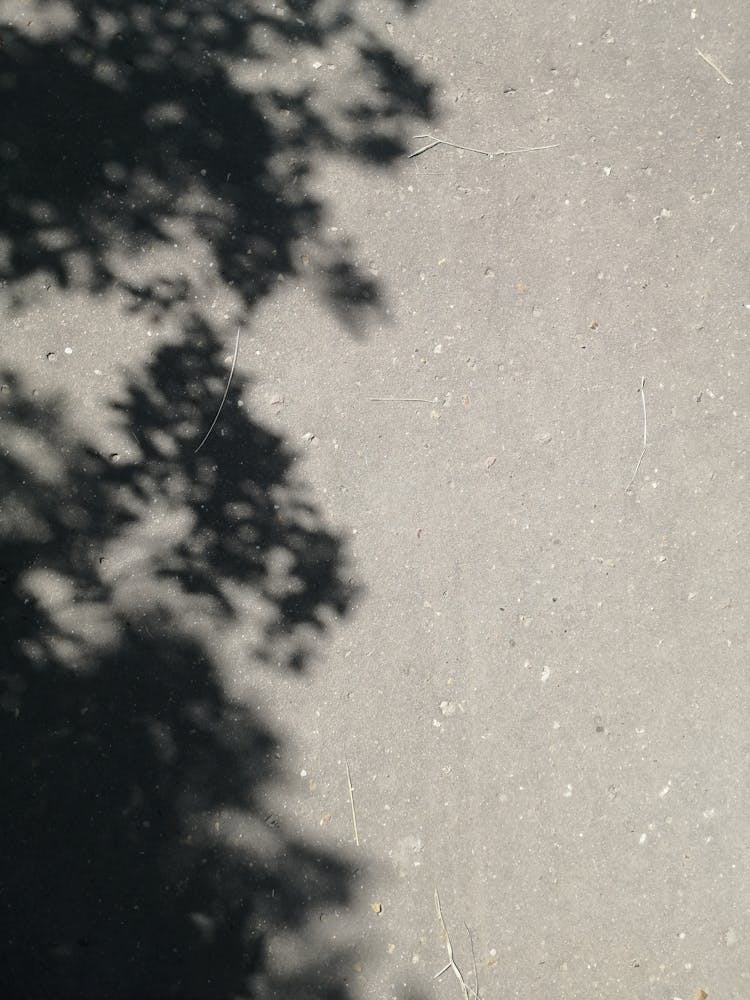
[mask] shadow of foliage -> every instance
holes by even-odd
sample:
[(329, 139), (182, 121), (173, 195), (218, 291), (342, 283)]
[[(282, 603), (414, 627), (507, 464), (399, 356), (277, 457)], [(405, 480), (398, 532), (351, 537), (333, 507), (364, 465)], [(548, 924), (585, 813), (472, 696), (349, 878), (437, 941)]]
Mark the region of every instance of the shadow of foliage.
[[(342, 577), (342, 547), (291, 474), (291, 458), (277, 437), (255, 424), (239, 402), (242, 378), (228, 399), (222, 429), (196, 455), (192, 421), (204, 422), (219, 403), (221, 387), (198, 402), (189, 398), (194, 364), (211, 374), (219, 347), (205, 331), (193, 331), (189, 352), (166, 346), (140, 380), (131, 384), (120, 412), (128, 422), (137, 413), (142, 455), (126, 464), (103, 458), (71, 436), (54, 402), (39, 405), (13, 373), (3, 374), (12, 401), (3, 412), (3, 450), (0, 458), (3, 664), (0, 673), (4, 807), (0, 884), (4, 928), (0, 976), (4, 997), (152, 997), (349, 996), (335, 953), (284, 972), (267, 966), (263, 944), (270, 935), (303, 933), (311, 910), (345, 903), (349, 895), (347, 865), (320, 851), (313, 851), (286, 831), (282, 819), (264, 813), (263, 790), (276, 781), (280, 748), (257, 714), (228, 694), (215, 649), (238, 621), (260, 639), (238, 665), (246, 671), (257, 654), (298, 667), (305, 661), (305, 643), (295, 641), (300, 628), (323, 629), (325, 614), (344, 614), (354, 591)], [(243, 605), (249, 597), (262, 608), (253, 621)]]
[(227, 380), (221, 333), (202, 303), (220, 292), (230, 297), (233, 327), (284, 277), (299, 274), (303, 255), (330, 305), (354, 328), (358, 314), (379, 306), (383, 290), (358, 265), (352, 243), (330, 236), (329, 207), (312, 193), (319, 157), (339, 157), (385, 167), (404, 154), (404, 124), (432, 115), (432, 92), (345, 2), (306, 0), (250, 3), (246, 0), (37, 0), (4, 28), (0, 53), (0, 280), (18, 311), (33, 305), (41, 287), (115, 298), (124, 311), (167, 321), (179, 338), (157, 351), (145, 370), (133, 372), (111, 410), (138, 447), (134, 458), (102, 455), (66, 422), (64, 398), (39, 398), (15, 370), (2, 374), (0, 469), (0, 706), (4, 821), (0, 838), (0, 991), (8, 998), (235, 1000), (239, 998), (350, 998), (351, 955), (321, 938), (312, 916), (350, 900), (351, 876), (345, 861), (302, 841), (266, 803), (284, 779), (279, 742), (247, 697), (254, 668), (304, 670), (315, 638), (349, 610), (355, 594), (343, 546), (295, 473), (295, 457), (281, 437), (256, 422), (246, 404), (248, 385), (237, 372), (213, 434), (198, 448), (222, 403)]
[(4, 107), (0, 136), (0, 245), (4, 250), (0, 277), (9, 283), (35, 274), (64, 288), (77, 286), (97, 293), (114, 287), (126, 294), (132, 306), (162, 316), (188, 297), (190, 282), (161, 269), (149, 276), (143, 255), (156, 248), (200, 242), (217, 281), (234, 290), (240, 314), (272, 288), (279, 276), (299, 273), (299, 246), (303, 242), (320, 286), (348, 320), (378, 303), (379, 289), (369, 276), (360, 273), (346, 243), (321, 229), (328, 208), (310, 192), (317, 156), (333, 156), (387, 165), (405, 153), (402, 131), (407, 120), (428, 118), (433, 110), (432, 87), (343, 3), (312, 0), (261, 4), (240, 0), (162, 0), (148, 3), (119, 0), (83, 0), (70, 6), (58, 0), (37, 3), (37, 20), (7, 27), (0, 52), (0, 99)]

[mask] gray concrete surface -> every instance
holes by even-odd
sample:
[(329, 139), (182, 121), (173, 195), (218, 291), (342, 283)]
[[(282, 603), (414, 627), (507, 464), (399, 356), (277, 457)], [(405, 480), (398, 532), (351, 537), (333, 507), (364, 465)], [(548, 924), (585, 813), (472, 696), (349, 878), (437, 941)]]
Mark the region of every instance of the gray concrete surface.
[[(259, 118), (252, 177), (222, 180), (244, 161), (226, 146), (241, 130), (229, 113), (193, 133), (203, 160), (181, 147), (152, 163), (146, 110), (126, 112), (147, 126), (132, 155), (94, 143), (85, 191), (63, 189), (46, 209), (33, 183), (14, 173), (2, 193), (6, 208), (3, 364), (6, 586), (6, 643), (17, 649), (4, 678), (7, 740), (18, 756), (4, 796), (14, 817), (8, 899), (30, 898), (38, 913), (5, 913), (26, 931), (6, 934), (4, 974), (15, 996), (100, 996), (416, 998), (462, 996), (448, 959), (433, 897), (437, 888), (459, 968), (481, 998), (743, 999), (750, 995), (747, 475), (750, 291), (747, 146), (750, 31), (744, 3), (646, 2), (351, 4), (354, 25), (334, 31), (330, 4), (243, 4), (217, 3), (214, 58)], [(95, 65), (95, 44), (64, 3), (4, 4), (14, 44), (58, 46), (71, 66)], [(441, 145), (409, 160), (421, 132), (485, 150), (558, 144), (549, 149), (492, 158)], [(78, 5), (134, 42), (139, 11), (101, 2)], [(239, 361), (213, 436), (194, 454), (222, 399), (239, 326)], [(182, 115), (178, 75), (148, 114)], [(274, 34), (276, 21), (308, 28), (316, 17), (329, 26), (315, 38)], [(48, 840), (29, 833), (63, 810), (70, 832)], [(121, 204), (106, 216), (103, 178), (124, 175)], [(304, 109), (269, 96), (274, 88), (311, 94)], [(86, 892), (84, 854), (100, 845), (100, 867)], [(131, 865), (144, 897), (121, 906), (127, 874)], [(87, 111), (80, 80), (67, 137)], [(73, 889), (48, 874), (66, 866), (81, 875)], [(90, 754), (107, 765), (82, 791)], [(176, 972), (163, 956), (171, 949), (195, 961)], [(246, 17), (259, 49), (233, 36)], [(32, 871), (52, 877), (52, 906)], [(346, 765), (351, 775), (359, 845), (355, 843)], [(30, 139), (23, 170), (40, 171)], [(35, 950), (44, 974), (28, 972)]]

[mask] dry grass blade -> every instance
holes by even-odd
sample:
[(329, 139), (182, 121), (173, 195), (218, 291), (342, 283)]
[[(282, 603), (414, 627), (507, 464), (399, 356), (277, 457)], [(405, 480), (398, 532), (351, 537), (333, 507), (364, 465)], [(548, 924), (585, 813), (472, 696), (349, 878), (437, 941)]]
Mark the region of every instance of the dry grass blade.
[(354, 803), (353, 790), (350, 769), (347, 761), (346, 764), (346, 769), (349, 795), (354, 833), (355, 843), (358, 848), (360, 846), (357, 823), (355, 808)]
[(716, 71), (719, 75), (728, 85), (733, 86), (733, 81), (727, 77), (724, 73), (710, 57), (703, 53), (700, 49), (696, 48), (696, 53), (712, 68)]
[(453, 948), (443, 915), (438, 891), (435, 888), (435, 895), (434, 895), (436, 910), (443, 933), (449, 960), (447, 965), (432, 978), (436, 979), (440, 977), (449, 969), (453, 971), (459, 983), (462, 993), (462, 1000), (470, 1000), (470, 996), (476, 1000), (480, 1000), (477, 992), (466, 983), (464, 978), (454, 959)]
[(420, 155), (430, 149), (440, 144), (440, 140), (435, 140), (421, 147), (417, 150), (409, 154), (408, 154), (407, 158), (414, 158)]
[(468, 924), (464, 923), (469, 939), (470, 947), (472, 958), (475, 983), (475, 996), (479, 998), (479, 988), (477, 964), (472, 934)]
[(433, 403), (434, 400), (418, 397), (370, 397), (370, 401), (377, 402), (412, 402)]
[(558, 147), (561, 143), (556, 143), (531, 147), (523, 147), (509, 150), (501, 149), (490, 151), (456, 143), (449, 140), (443, 139), (427, 134), (413, 136), (414, 139), (427, 139), (428, 143), (412, 153), (408, 154), (408, 158), (413, 158), (439, 145), (443, 145), (462, 150), (476, 153), (489, 158), (549, 149)]
[(211, 434), (218, 420), (226, 401), (237, 361), (240, 335), (240, 330), (238, 327), (234, 354), (231, 367), (224, 394), (214, 419), (204, 437), (194, 451), (195, 454), (201, 449)]
[(645, 377), (642, 377), (641, 385), (639, 390), (641, 394), (643, 413), (643, 445), (641, 453), (630, 481), (627, 486), (625, 492), (629, 492), (637, 475), (646, 451), (647, 443), (647, 421), (645, 397)]

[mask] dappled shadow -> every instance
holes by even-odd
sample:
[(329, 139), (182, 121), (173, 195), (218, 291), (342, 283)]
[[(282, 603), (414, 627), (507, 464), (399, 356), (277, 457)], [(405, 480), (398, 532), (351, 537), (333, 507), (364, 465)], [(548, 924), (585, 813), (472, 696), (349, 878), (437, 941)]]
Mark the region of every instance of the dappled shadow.
[[(238, 0), (167, 0), (157, 3), (85, 0), (73, 6), (51, 0), (36, 5), (36, 18), (7, 27), (0, 52), (0, 99), (3, 105), (0, 146), (0, 278), (12, 283), (33, 275), (46, 282), (98, 292), (114, 288), (124, 293), (130, 306), (161, 316), (196, 292), (196, 280), (149, 261), (148, 251), (189, 243), (206, 248), (202, 278), (232, 288), (239, 316), (270, 290), (279, 276), (299, 273), (301, 244), (322, 291), (349, 322), (379, 302), (380, 288), (357, 264), (346, 241), (322, 227), (329, 208), (310, 192), (317, 156), (352, 158), (385, 166), (404, 154), (404, 123), (432, 114), (432, 87), (342, 3), (298, 2), (259, 4)], [(28, 297), (28, 289), (14, 288), (18, 305)]]
[(3, 771), (0, 780), (5, 811), (0, 868), (3, 932), (0, 974), (4, 997), (137, 997), (347, 996), (336, 954), (321, 963), (301, 949), (298, 966), (282, 970), (267, 966), (264, 942), (275, 932), (302, 932), (311, 909), (345, 903), (349, 894), (346, 864), (300, 843), (263, 806), (263, 791), (277, 779), (278, 744), (255, 712), (227, 694), (218, 652), (238, 621), (255, 639), (235, 667), (246, 672), (257, 656), (299, 668), (305, 661), (305, 627), (320, 630), (326, 617), (344, 614), (354, 591), (344, 578), (342, 542), (322, 525), (319, 513), (291, 474), (291, 456), (274, 435), (256, 425), (239, 403), (242, 379), (228, 399), (223, 429), (196, 454), (188, 417), (203, 422), (219, 402), (220, 390), (197, 403), (188, 396), (193, 363), (211, 374), (217, 347), (206, 332), (194, 332), (189, 353), (177, 360), (167, 346), (140, 380), (131, 384), (121, 410), (128, 423), (137, 411), (141, 457), (125, 464), (98, 455), (71, 436), (54, 404), (39, 406), (16, 376), (4, 374), (11, 401), (3, 413), (2, 614), (0, 632), (5, 653), (0, 678)]
[[(380, 306), (384, 292), (357, 260), (356, 246), (331, 225), (330, 207), (312, 193), (319, 158), (336, 156), (385, 168), (403, 154), (405, 123), (432, 114), (432, 88), (343, 3), (305, 0), (255, 4), (240, 0), (81, 1), (35, 0), (3, 32), (0, 53), (0, 276), (9, 308), (24, 312), (48, 289), (108, 297), (127, 316), (166, 322), (173, 338), (142, 370), (131, 371), (119, 398), (102, 402), (137, 448), (121, 455), (103, 455), (67, 421), (65, 398), (39, 397), (14, 369), (2, 373), (0, 472), (0, 633), (4, 654), (0, 668), (3, 822), (0, 861), (0, 991), (7, 997), (40, 998), (350, 998), (351, 955), (321, 939), (312, 915), (348, 902), (352, 885), (346, 861), (303, 843), (268, 803), (284, 779), (281, 744), (248, 698), (255, 670), (305, 670), (314, 641), (350, 608), (355, 592), (341, 538), (325, 523), (283, 439), (253, 419), (249, 386), (238, 370), (227, 393), (226, 330), (251, 324), (251, 309), (285, 277), (304, 272), (354, 333), (361, 316)], [(224, 295), (221, 325), (206, 303)], [(200, 442), (220, 409), (220, 419), (204, 444)]]
[[(233, 585), (253, 588), (255, 600), (264, 602), (273, 612), (264, 625), (262, 641), (252, 652), (266, 661), (270, 646), (278, 659), (278, 643), (302, 625), (315, 632), (324, 629), (324, 615), (336, 616), (345, 612), (352, 589), (340, 579), (341, 555), (339, 540), (321, 526), (320, 516), (301, 482), (292, 476), (294, 456), (279, 437), (253, 421), (243, 402), (244, 378), (234, 377), (217, 428), (199, 451), (200, 440), (221, 403), (227, 375), (220, 345), (205, 323), (195, 320), (187, 324), (187, 340), (160, 349), (143, 377), (129, 385), (125, 398), (115, 405), (125, 428), (133, 432), (142, 453), (137, 462), (113, 464), (103, 482), (128, 489), (139, 503), (142, 519), (163, 507), (162, 517), (169, 520), (171, 511), (190, 511), (190, 522), (181, 522), (179, 536), (167, 550), (151, 552), (150, 561), (157, 578), (168, 581), (174, 578), (189, 595), (209, 598), (223, 614), (233, 613), (227, 589)], [(302, 661), (296, 648), (286, 659), (287, 666)]]

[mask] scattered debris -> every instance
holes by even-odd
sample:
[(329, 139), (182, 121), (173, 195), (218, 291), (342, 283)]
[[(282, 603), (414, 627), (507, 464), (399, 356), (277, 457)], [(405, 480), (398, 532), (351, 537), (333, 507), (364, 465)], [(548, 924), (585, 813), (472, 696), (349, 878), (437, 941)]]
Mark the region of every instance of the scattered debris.
[(229, 375), (223, 397), (213, 421), (204, 437), (194, 451), (195, 454), (199, 451), (208, 439), (216, 424), (226, 401), (234, 372), (236, 364), (238, 353), (240, 334), (240, 330), (238, 327), (234, 354)]
[(371, 904), (371, 909), (375, 914), (382, 915), (383, 909), (381, 902), (375, 902)]
[(733, 86), (733, 81), (727, 77), (711, 58), (705, 54), (699, 49), (696, 46), (696, 53), (711, 67), (715, 70), (728, 85)]
[(643, 418), (644, 422), (643, 431), (643, 447), (637, 463), (630, 481), (625, 491), (628, 494), (634, 482), (645, 454), (647, 443), (647, 421), (645, 397), (645, 377), (642, 377), (640, 389), (643, 411)]
[(407, 155), (407, 158), (413, 158), (439, 145), (445, 145), (450, 147), (483, 155), (491, 159), (495, 157), (541, 150), (558, 147), (560, 143), (551, 144), (533, 147), (526, 147), (508, 150), (500, 149), (493, 151), (489, 151), (463, 145), (447, 140), (438, 138), (428, 134), (414, 135), (413, 139), (428, 139), (428, 143), (417, 150)]

